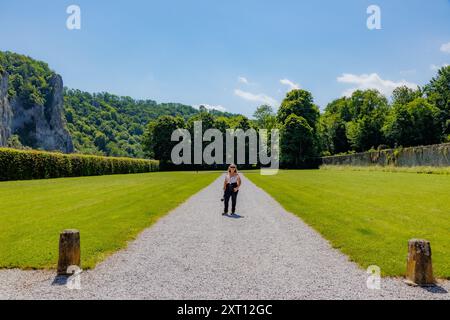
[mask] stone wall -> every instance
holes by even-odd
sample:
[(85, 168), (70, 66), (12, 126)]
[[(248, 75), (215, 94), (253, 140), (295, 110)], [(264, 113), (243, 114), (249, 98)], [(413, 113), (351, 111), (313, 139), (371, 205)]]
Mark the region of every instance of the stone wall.
[(450, 143), (444, 144), (396, 149), (390, 149), (378, 151), (359, 153), (348, 155), (324, 157), (322, 159), (322, 165), (339, 165), (362, 166), (369, 166), (373, 165), (386, 166), (390, 165), (402, 167), (425, 166), (433, 166), (435, 167), (450, 166)]

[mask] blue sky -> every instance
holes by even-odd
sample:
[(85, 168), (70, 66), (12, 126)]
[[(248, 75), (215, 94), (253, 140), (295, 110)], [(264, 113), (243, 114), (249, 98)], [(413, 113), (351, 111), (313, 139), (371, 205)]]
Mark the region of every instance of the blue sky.
[[(48, 62), (51, 68), (62, 75), (66, 86), (92, 92), (106, 91), (136, 98), (149, 98), (161, 102), (178, 102), (194, 105), (204, 104), (250, 116), (257, 106), (265, 102), (273, 104), (276, 109), (289, 88), (298, 87), (311, 91), (317, 104), (322, 107), (332, 100), (357, 88), (376, 87), (388, 95), (397, 84), (423, 85), (436, 74), (436, 68), (450, 62), (450, 31), (450, 1), (446, 0), (370, 0), (322, 1), (256, 0), (126, 1), (60, 0), (46, 1), (0, 0), (0, 50), (14, 51)], [(81, 30), (67, 30), (66, 25), (66, 8), (74, 3), (81, 8)], [(381, 30), (369, 30), (366, 25), (367, 7), (373, 3), (381, 8)]]

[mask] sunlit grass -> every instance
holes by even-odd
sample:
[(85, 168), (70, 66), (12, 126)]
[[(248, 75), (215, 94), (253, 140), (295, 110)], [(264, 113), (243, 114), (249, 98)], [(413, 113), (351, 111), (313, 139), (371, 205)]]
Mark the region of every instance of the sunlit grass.
[(297, 215), (327, 238), (334, 247), (338, 248), (363, 267), (379, 265), (384, 275), (397, 276), (404, 275), (406, 269), (407, 241), (412, 238), (424, 238), (431, 241), (435, 274), (439, 277), (450, 278), (450, 175), (431, 175), (404, 173), (400, 172), (394, 173), (378, 171), (333, 170), (303, 170), (282, 171), (276, 176), (260, 176), (257, 171), (245, 173), (247, 177), (270, 194), (289, 211)]
[(157, 172), (156, 173), (58, 179), (8, 182), (0, 182), (0, 268), (54, 268), (57, 262), (59, 233), (64, 229), (73, 228), (80, 230), (81, 238), (82, 268), (92, 268), (109, 254), (123, 247), (141, 231), (152, 224), (159, 218), (182, 203), (189, 197), (212, 182), (220, 174), (216, 173), (174, 172), (173, 173)]

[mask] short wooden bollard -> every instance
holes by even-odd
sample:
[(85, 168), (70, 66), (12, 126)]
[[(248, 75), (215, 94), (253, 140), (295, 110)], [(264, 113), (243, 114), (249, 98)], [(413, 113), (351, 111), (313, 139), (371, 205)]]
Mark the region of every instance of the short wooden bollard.
[(426, 240), (416, 239), (411, 239), (408, 243), (408, 253), (407, 266), (406, 283), (411, 285), (420, 286), (431, 286), (435, 284), (435, 280), (433, 276), (431, 250), (430, 242)]
[(76, 266), (81, 267), (80, 246), (80, 234), (78, 230), (65, 230), (60, 234), (59, 247), (59, 255), (57, 273), (59, 275), (68, 275), (68, 268), (71, 266)]

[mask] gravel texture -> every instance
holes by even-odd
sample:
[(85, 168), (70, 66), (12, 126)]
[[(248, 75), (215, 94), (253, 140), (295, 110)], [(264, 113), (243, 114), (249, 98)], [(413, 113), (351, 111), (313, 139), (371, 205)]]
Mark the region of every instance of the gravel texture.
[(242, 187), (238, 197), (237, 216), (222, 216), (221, 189), (223, 176), (211, 185), (197, 194), (145, 231), (125, 249), (111, 256), (93, 270), (81, 273), (81, 290), (68, 290), (64, 278), (55, 278), (55, 271), (0, 270), (0, 299), (7, 299), (449, 299), (450, 281), (441, 281), (437, 287), (424, 289), (405, 285), (401, 279), (382, 278), (380, 290), (368, 289), (366, 283), (368, 274), (338, 251), (332, 248), (326, 240), (295, 216), (287, 212), (272, 198), (244, 177)]

